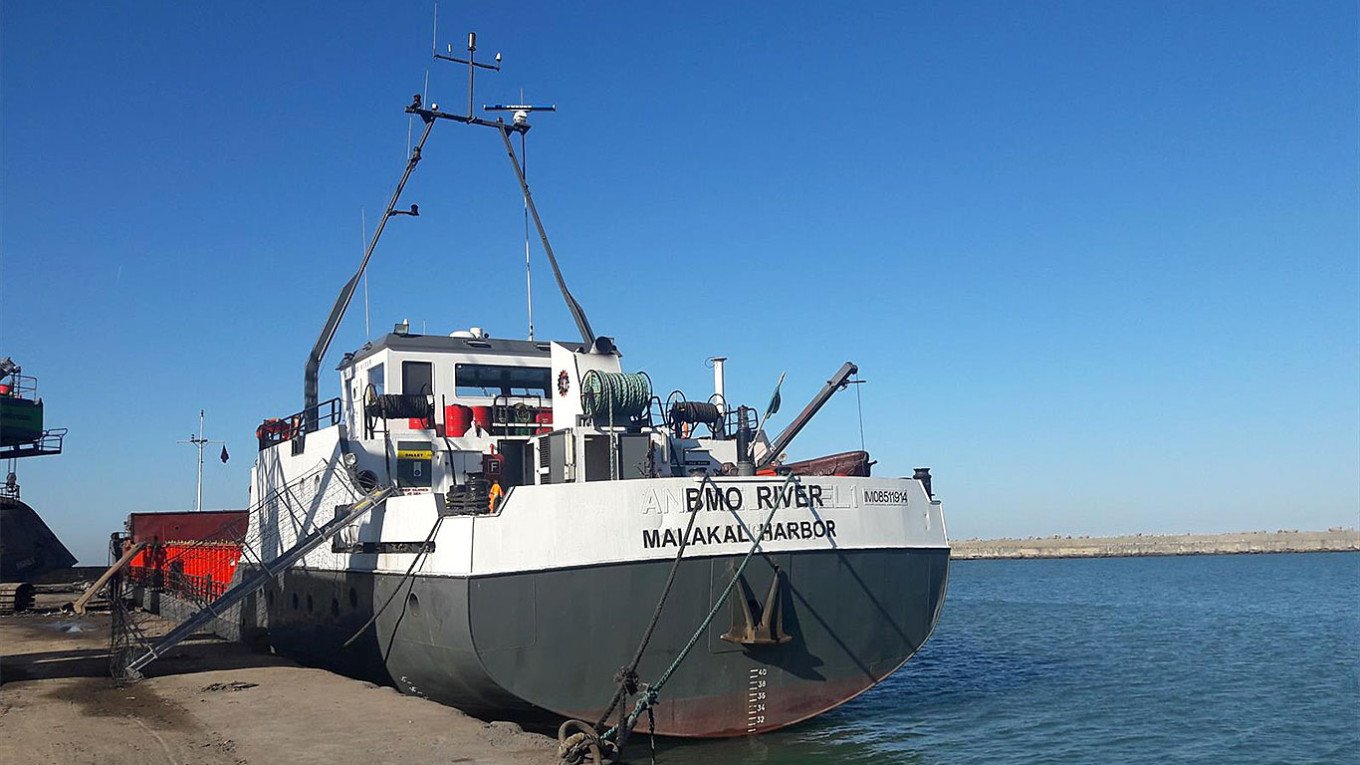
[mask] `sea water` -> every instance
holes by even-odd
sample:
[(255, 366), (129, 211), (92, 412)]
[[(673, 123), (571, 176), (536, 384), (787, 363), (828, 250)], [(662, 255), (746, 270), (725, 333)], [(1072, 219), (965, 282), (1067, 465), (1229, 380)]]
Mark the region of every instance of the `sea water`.
[[(1360, 763), (1360, 553), (1295, 554), (953, 562), (943, 614), (932, 639), (904, 668), (865, 695), (808, 723), (764, 736), (708, 742), (662, 742), (657, 760), (663, 765), (716, 765), (720, 763), (990, 763), (1251, 763)], [(645, 735), (630, 744), (630, 760), (647, 762)]]

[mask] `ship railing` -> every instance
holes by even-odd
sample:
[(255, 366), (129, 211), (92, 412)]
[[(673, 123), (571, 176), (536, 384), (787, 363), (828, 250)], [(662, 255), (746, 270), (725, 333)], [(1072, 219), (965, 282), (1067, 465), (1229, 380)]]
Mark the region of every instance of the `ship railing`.
[(512, 436), (530, 436), (540, 429), (545, 428), (551, 431), (551, 424), (540, 422), (537, 418), (541, 412), (551, 412), (551, 404), (545, 405), (542, 396), (537, 394), (518, 395), (512, 394), (495, 396), (492, 404), (490, 427), (493, 435)]
[(264, 420), (257, 429), (256, 433), (260, 451), (285, 442), (292, 442), (292, 454), (301, 454), (305, 449), (306, 434), (340, 423), (342, 418), (340, 400), (336, 397), (283, 418), (272, 418)]
[[(695, 428), (704, 428), (699, 434), (707, 433), (707, 437), (717, 439), (731, 438), (740, 425), (739, 408), (728, 408), (717, 424), (705, 422), (686, 424), (686, 428), (680, 435), (693, 435)], [(676, 389), (664, 400), (654, 394), (648, 407), (649, 425), (654, 421), (669, 431), (675, 430), (670, 417), (674, 404), (688, 401), (682, 391)], [(722, 406), (721, 401), (715, 401), (715, 397), (710, 397), (706, 403)]]
[[(172, 614), (213, 608), (220, 616), (223, 612), (218, 600), (242, 579), (264, 566), (268, 559), (326, 523), (338, 510), (356, 503), (364, 493), (348, 469), (336, 463), (322, 463), (290, 481), (269, 490), (239, 516), (226, 521), (199, 538), (167, 542), (159, 539), (147, 540), (125, 568), (109, 581), (112, 621), (113, 672), (121, 678), (131, 657), (150, 647), (155, 633), (150, 629)], [(119, 556), (133, 544), (130, 536), (120, 536), (111, 543), (114, 554)], [(275, 597), (266, 591), (265, 600)]]
[(37, 400), (37, 377), (16, 373), (11, 374), (0, 377), (0, 396), (31, 400)]
[(743, 427), (754, 431), (756, 423), (751, 421), (754, 411), (744, 406), (729, 407), (725, 412), (723, 428), (725, 433), (734, 437)]
[[(254, 517), (240, 545), (241, 561), (247, 564), (224, 590), (214, 581), (181, 579), (168, 582), (199, 608), (163, 636), (153, 639), (137, 622), (135, 614), (125, 608), (115, 609), (111, 639), (112, 668), (116, 678), (131, 679), (139, 676), (140, 669), (210, 623), (225, 616), (248, 597), (263, 590), (266, 607), (272, 607), (285, 570), (343, 530), (357, 523), (369, 512), (398, 491), (396, 484), (366, 486), (346, 468), (328, 462), (266, 493), (246, 512)], [(203, 542), (185, 548), (202, 550)], [(121, 604), (124, 600), (115, 592), (114, 600)], [(187, 563), (182, 549), (177, 557)]]
[(0, 447), (0, 460), (25, 457), (55, 455), (61, 453), (64, 445), (64, 439), (68, 432), (67, 428), (46, 429), (36, 440)]

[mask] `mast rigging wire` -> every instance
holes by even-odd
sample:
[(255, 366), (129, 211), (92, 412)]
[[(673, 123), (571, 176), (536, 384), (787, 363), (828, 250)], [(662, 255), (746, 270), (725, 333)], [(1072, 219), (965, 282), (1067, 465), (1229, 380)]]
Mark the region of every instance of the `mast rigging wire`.
[[(372, 339), (370, 323), (370, 308), (368, 278), (367, 270), (365, 270), (363, 280), (364, 303), (365, 335), (366, 341)], [(367, 247), (366, 221), (365, 208), (361, 205), (361, 251)]]

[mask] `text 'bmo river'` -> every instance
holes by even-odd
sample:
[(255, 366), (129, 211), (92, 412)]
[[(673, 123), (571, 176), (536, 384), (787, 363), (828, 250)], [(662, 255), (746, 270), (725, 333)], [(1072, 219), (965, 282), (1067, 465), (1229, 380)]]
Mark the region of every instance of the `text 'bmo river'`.
[[(761, 527), (753, 528), (741, 522), (704, 526), (696, 525), (689, 529), (644, 529), (642, 533), (644, 548), (751, 542), (762, 532)], [(754, 486), (754, 508), (769, 510), (784, 507), (816, 508), (825, 506), (822, 485), (784, 487), (769, 485)], [(739, 486), (725, 487), (690, 487), (685, 490), (685, 510), (690, 513), (701, 511), (740, 511), (748, 506), (747, 494)], [(763, 524), (763, 539), (770, 540), (831, 538), (836, 534), (835, 521), (816, 519)]]

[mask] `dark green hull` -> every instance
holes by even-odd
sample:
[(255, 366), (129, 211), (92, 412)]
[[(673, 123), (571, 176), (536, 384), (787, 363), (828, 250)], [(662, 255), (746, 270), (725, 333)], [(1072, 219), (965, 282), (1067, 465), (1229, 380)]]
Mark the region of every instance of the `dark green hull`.
[(36, 512), (24, 502), (9, 498), (0, 498), (0, 582), (29, 581), (47, 572), (74, 566), (77, 561)]
[(43, 405), (41, 401), (0, 396), (0, 446), (11, 446), (28, 443), (39, 439), (43, 433)]
[[(629, 661), (652, 614), (671, 565), (667, 560), (466, 578), (420, 576), (403, 581), (399, 575), (293, 569), (265, 597), (270, 642), (278, 651), (308, 663), (395, 685), (399, 689), (484, 715), (539, 711), (594, 721), (612, 697), (617, 669)], [(753, 558), (742, 586), (758, 619), (776, 566), (783, 572), (780, 600), (787, 643), (747, 646), (722, 639), (741, 620), (736, 602), (730, 599), (662, 690), (656, 712), (658, 733), (680, 736), (730, 736), (771, 731), (827, 711), (870, 688), (905, 663), (927, 639), (938, 617), (946, 585), (949, 553), (948, 548), (802, 551)], [(685, 559), (638, 673), (644, 682), (657, 679), (679, 653), (729, 581), (738, 556)], [(391, 604), (352, 646), (340, 647), (400, 587)]]

